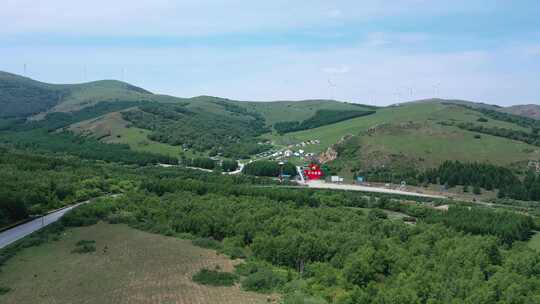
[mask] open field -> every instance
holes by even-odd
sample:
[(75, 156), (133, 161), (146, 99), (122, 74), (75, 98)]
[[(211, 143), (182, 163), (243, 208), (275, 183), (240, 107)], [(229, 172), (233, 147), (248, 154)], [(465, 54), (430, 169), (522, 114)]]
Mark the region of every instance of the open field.
[[(217, 255), (214, 251), (193, 246), (190, 241), (142, 232), (123, 225), (113, 225), (101, 223), (90, 227), (71, 229), (65, 232), (60, 241), (24, 250), (6, 264), (0, 274), (0, 286), (10, 286), (13, 290), (0, 298), (2, 303), (175, 303), (183, 304), (202, 303), (230, 304), (243, 303), (266, 303), (266, 296), (242, 291), (238, 286), (228, 287), (208, 287), (199, 285), (191, 281), (191, 276), (203, 267), (213, 268), (218, 265), (223, 271), (232, 271), (234, 262), (224, 256)], [(70, 252), (79, 240), (96, 240), (96, 252), (87, 254), (74, 254)]]

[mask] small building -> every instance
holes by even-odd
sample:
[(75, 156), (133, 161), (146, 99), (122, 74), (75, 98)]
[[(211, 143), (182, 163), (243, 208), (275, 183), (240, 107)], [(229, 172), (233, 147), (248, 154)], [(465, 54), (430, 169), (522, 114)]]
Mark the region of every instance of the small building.
[(309, 180), (319, 180), (323, 177), (323, 173), (319, 165), (315, 164), (316, 163), (311, 163), (308, 167), (308, 168), (304, 170), (304, 174), (309, 182)]
[(331, 176), (331, 182), (335, 183), (339, 183), (343, 182), (344, 179), (342, 177), (338, 176)]

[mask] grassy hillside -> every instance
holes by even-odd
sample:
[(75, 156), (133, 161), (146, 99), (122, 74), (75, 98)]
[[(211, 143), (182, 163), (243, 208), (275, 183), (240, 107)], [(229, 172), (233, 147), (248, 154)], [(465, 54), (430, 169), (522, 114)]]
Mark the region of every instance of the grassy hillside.
[[(242, 102), (208, 96), (200, 96), (187, 99), (165, 99), (158, 103), (147, 103), (116, 113), (112, 113), (96, 118), (91, 119), (72, 125), (70, 130), (108, 142), (119, 142), (129, 144), (133, 149), (149, 152), (158, 152), (162, 154), (178, 156), (179, 152), (183, 148), (190, 149), (186, 154), (201, 153), (222, 153), (228, 157), (246, 157), (264, 150), (264, 146), (259, 145), (260, 140), (255, 137), (270, 131), (266, 118), (262, 112), (257, 112), (262, 108), (272, 109), (271, 113), (283, 112), (282, 108), (292, 104), (293, 109), (305, 107), (291, 103), (267, 103), (272, 106), (254, 106), (248, 102)], [(367, 107), (335, 102), (325, 102), (321, 101), (314, 104), (306, 102), (310, 109), (301, 115), (287, 116), (286, 118), (316, 117), (321, 108), (346, 109), (363, 109)], [(312, 112), (314, 116), (307, 116)]]
[(153, 99), (152, 93), (145, 90), (126, 83), (114, 80), (105, 80), (87, 83), (71, 85), (60, 85), (69, 91), (69, 94), (59, 104), (54, 107), (53, 111), (67, 112), (81, 109), (89, 105), (92, 105), (102, 101), (152, 101)]
[[(353, 155), (349, 155), (347, 160), (353, 162), (354, 167), (360, 165), (373, 166), (392, 163), (398, 161), (410, 165), (419, 165), (423, 167), (431, 167), (445, 160), (452, 159), (466, 161), (486, 161), (506, 165), (527, 160), (540, 158), (540, 148), (523, 143), (504, 138), (482, 134), (479, 138), (475, 138), (476, 133), (463, 130), (453, 126), (444, 126), (439, 123), (448, 121), (457, 122), (469, 122), (489, 127), (496, 127), (520, 131), (529, 131), (525, 128), (511, 123), (486, 118), (480, 113), (460, 106), (444, 104), (437, 102), (413, 103), (379, 109), (375, 114), (346, 121), (310, 130), (287, 134), (283, 136), (268, 136), (275, 142), (279, 144), (287, 144), (316, 139), (321, 141), (321, 145), (311, 145), (305, 148), (309, 152), (322, 152), (346, 135), (353, 135), (357, 136), (356, 142), (351, 144), (358, 149)], [(485, 118), (486, 122), (479, 122), (479, 118)]]
[(166, 155), (172, 157), (178, 158), (180, 155), (181, 148), (167, 144), (153, 141), (148, 138), (150, 131), (130, 126), (130, 123), (123, 119), (121, 112), (113, 112), (97, 118), (84, 121), (71, 125), (68, 130), (81, 135), (96, 138), (106, 143), (112, 143), (127, 144), (132, 150), (157, 154)]
[(293, 121), (303, 121), (315, 115), (318, 110), (355, 111), (362, 110), (373, 110), (375, 107), (363, 105), (341, 102), (330, 100), (305, 100), (303, 101), (287, 101), (265, 102), (239, 102), (238, 104), (245, 107), (250, 110), (260, 113), (265, 119), (268, 126), (272, 125), (278, 122)]
[(11, 117), (24, 117), (45, 111), (53, 107), (62, 101), (70, 92), (61, 87), (38, 82), (31, 79), (0, 71), (0, 118)]
[(102, 101), (135, 101), (154, 100), (153, 95), (148, 91), (120, 81), (108, 80), (79, 84), (49, 84), (40, 82), (24, 77), (0, 71), (0, 118), (5, 117), (26, 117), (38, 114), (46, 111), (55, 112), (59, 111), (64, 112), (78, 110)]

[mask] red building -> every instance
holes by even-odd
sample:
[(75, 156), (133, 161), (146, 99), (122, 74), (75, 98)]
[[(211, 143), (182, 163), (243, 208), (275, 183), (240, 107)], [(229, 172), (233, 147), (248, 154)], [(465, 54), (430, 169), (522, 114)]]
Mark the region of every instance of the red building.
[(305, 168), (304, 170), (304, 174), (308, 181), (309, 180), (318, 180), (322, 178), (323, 177), (323, 173), (320, 168), (320, 166), (314, 163), (311, 163), (306, 170)]

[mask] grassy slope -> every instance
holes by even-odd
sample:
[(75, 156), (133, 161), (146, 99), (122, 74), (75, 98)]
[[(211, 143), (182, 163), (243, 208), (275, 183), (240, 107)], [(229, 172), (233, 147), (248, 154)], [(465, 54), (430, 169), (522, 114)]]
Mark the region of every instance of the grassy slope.
[[(370, 145), (385, 153), (402, 153), (413, 156), (423, 156), (429, 159), (430, 165), (445, 159), (482, 160), (501, 162), (506, 164), (516, 161), (525, 160), (531, 157), (530, 153), (524, 152), (524, 150), (539, 150), (536, 147), (502, 138), (485, 135), (479, 140), (474, 138), (474, 133), (466, 131), (453, 127), (444, 127), (437, 124), (437, 122), (450, 120), (475, 122), (482, 114), (457, 106), (450, 106), (437, 103), (413, 103), (395, 107), (379, 109), (376, 114), (365, 117), (358, 118), (315, 129), (288, 134), (284, 136), (268, 136), (277, 143), (286, 144), (319, 138), (322, 144), (309, 146), (305, 149), (311, 152), (321, 152), (347, 134), (357, 135), (372, 127), (384, 124), (390, 124), (399, 129), (400, 124), (410, 122), (423, 125), (419, 130), (406, 130), (398, 132), (378, 132), (376, 136), (369, 137), (362, 136), (363, 144)], [(485, 126), (495, 126), (519, 130), (524, 130), (519, 126), (489, 119)]]
[(287, 101), (265, 102), (239, 102), (238, 104), (243, 106), (252, 111), (260, 113), (265, 117), (267, 125), (272, 125), (277, 122), (290, 121), (302, 121), (314, 115), (317, 110), (325, 109), (332, 110), (369, 110), (373, 107), (356, 105), (342, 102), (327, 100), (307, 100), (305, 101)]
[[(191, 276), (203, 267), (212, 268), (219, 265), (223, 271), (233, 271), (233, 262), (227, 258), (212, 251), (193, 246), (190, 241), (146, 233), (132, 229), (124, 225), (112, 225), (100, 223), (94, 226), (68, 230), (60, 241), (24, 250), (7, 263), (0, 274), (0, 286), (11, 286), (13, 290), (0, 298), (2, 303), (153, 303), (265, 303), (266, 296), (242, 291), (237, 287), (211, 287), (199, 285), (191, 281)], [(71, 254), (76, 242), (83, 239), (96, 241), (97, 252), (89, 254)]]
[[(153, 100), (161, 102), (176, 102), (187, 103), (186, 107), (195, 112), (216, 114), (234, 119), (249, 119), (249, 116), (241, 116), (235, 113), (228, 112), (220, 105), (215, 102), (227, 102), (246, 107), (251, 111), (258, 111), (264, 115), (269, 115), (270, 122), (277, 119), (277, 113), (289, 113), (284, 119), (298, 119), (302, 120), (309, 117), (319, 109), (362, 109), (362, 107), (338, 102), (326, 101), (287, 102), (265, 103), (260, 103), (241, 102), (207, 96), (203, 96), (187, 99), (182, 99), (159, 95), (152, 95)], [(70, 129), (74, 132), (100, 138), (105, 142), (126, 143), (134, 150), (164, 154), (170, 156), (179, 156), (179, 148), (166, 144), (155, 142), (147, 139), (148, 130), (144, 130), (136, 128), (127, 128), (128, 123), (124, 121), (119, 113), (114, 112), (95, 119), (85, 121), (72, 125)], [(193, 156), (188, 152), (185, 156), (190, 157)], [(284, 109), (295, 109), (288, 112)]]
[(166, 144), (153, 141), (146, 137), (151, 131), (133, 127), (128, 127), (129, 123), (123, 119), (119, 112), (114, 112), (105, 115), (98, 118), (85, 121), (72, 125), (69, 129), (76, 133), (101, 139), (104, 143), (117, 143), (128, 144), (132, 150), (165, 155), (173, 157), (180, 157), (180, 147), (176, 147)]
[(115, 100), (128, 101), (153, 100), (154, 96), (149, 92), (120, 81), (110, 80), (104, 80), (89, 83), (70, 85), (58, 85), (61, 87), (68, 89), (70, 93), (62, 102), (54, 107), (51, 111), (58, 111), (65, 112), (78, 110), (86, 106), (94, 104), (101, 101), (117, 101)]

